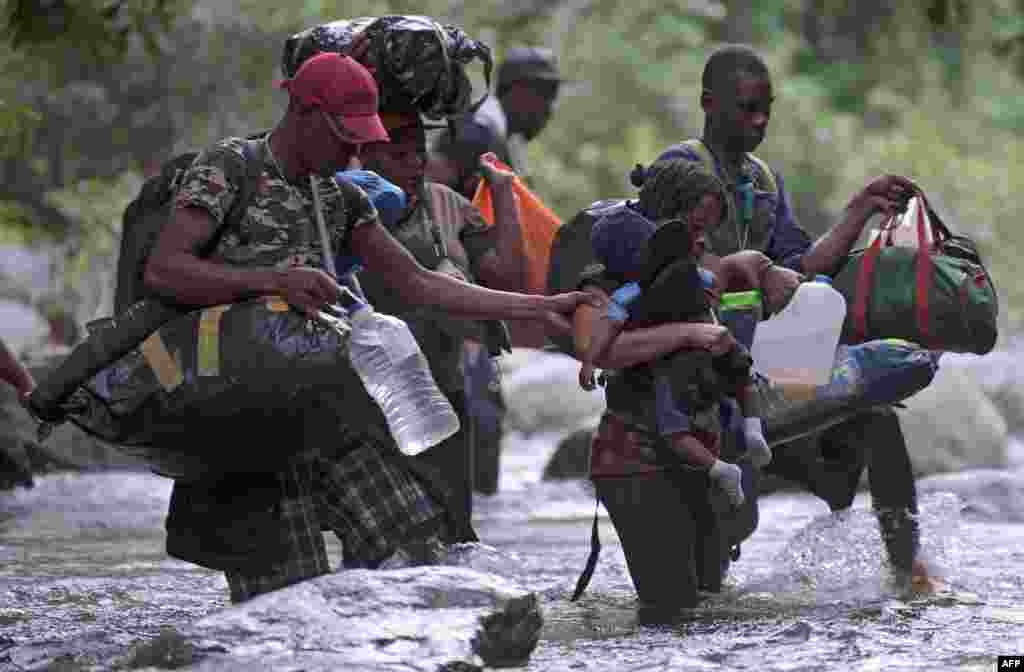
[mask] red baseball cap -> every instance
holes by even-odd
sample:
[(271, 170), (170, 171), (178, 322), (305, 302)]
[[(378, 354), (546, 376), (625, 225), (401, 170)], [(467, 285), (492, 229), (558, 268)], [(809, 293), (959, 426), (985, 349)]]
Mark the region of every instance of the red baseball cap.
[(353, 144), (386, 141), (390, 139), (378, 115), (378, 87), (373, 77), (367, 69), (350, 57), (334, 53), (320, 53), (305, 61), (292, 78), (281, 82), (280, 86), (289, 92), (291, 98), (304, 105), (317, 108), (334, 117), (351, 137), (345, 138)]

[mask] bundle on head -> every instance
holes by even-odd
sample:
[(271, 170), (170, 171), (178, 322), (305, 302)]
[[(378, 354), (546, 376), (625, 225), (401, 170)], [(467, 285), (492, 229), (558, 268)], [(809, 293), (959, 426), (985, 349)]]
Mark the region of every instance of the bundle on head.
[(302, 63), (316, 53), (327, 52), (347, 53), (356, 35), (365, 34), (368, 44), (364, 64), (372, 70), (380, 89), (380, 109), (401, 109), (412, 107), (428, 118), (441, 119), (449, 118), (471, 111), (483, 101), (471, 102), (472, 86), (464, 68), (476, 58), (483, 63), (486, 86), (489, 91), (493, 61), (490, 49), (486, 44), (472, 39), (456, 26), (438, 24), (427, 16), (397, 16), (363, 17), (320, 25), (293, 35), (286, 41), (282, 58), (282, 71), (286, 77), (292, 77)]

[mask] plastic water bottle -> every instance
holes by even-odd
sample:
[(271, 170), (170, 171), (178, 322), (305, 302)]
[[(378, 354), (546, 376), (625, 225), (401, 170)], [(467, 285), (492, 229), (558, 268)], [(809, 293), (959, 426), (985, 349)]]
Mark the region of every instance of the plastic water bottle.
[(847, 307), (844, 297), (834, 288), (827, 276), (817, 275), (813, 281), (801, 283), (787, 305), (776, 315), (758, 324), (754, 333), (751, 351), (755, 368), (776, 384), (786, 387), (814, 387), (827, 384), (830, 380)]
[(393, 437), (404, 455), (414, 455), (449, 438), (460, 429), (459, 420), (450, 403), (437, 387), (426, 359), (406, 323), (395, 317), (378, 313), (367, 303), (350, 295), (343, 304), (351, 317), (349, 352), (350, 360), (369, 394), (382, 409)]

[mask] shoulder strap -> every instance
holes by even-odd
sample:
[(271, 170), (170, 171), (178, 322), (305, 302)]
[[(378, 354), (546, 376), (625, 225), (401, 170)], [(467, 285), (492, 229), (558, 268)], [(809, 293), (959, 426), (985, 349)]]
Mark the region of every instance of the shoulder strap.
[[(697, 155), (701, 164), (710, 171), (715, 172), (715, 160), (707, 146), (700, 139), (689, 139), (679, 144)], [(751, 160), (758, 172), (761, 182), (765, 186), (767, 191), (778, 194), (778, 183), (773, 173), (766, 162), (752, 153), (747, 153), (747, 157)]]
[(766, 162), (753, 154), (749, 153), (747, 155), (757, 169), (764, 184), (768, 188), (765, 190), (778, 194), (778, 185), (774, 174), (770, 169)]
[(423, 192), (426, 203), (426, 221), (436, 253), (442, 260), (448, 258), (447, 244), (440, 228), (440, 221), (448, 221), (448, 218), (454, 218), (457, 214), (451, 211), (441, 189), (435, 189), (430, 182), (424, 184)]
[(715, 163), (714, 158), (707, 146), (700, 140), (696, 138), (683, 141), (680, 145), (696, 154), (702, 166), (714, 174), (715, 172)]
[(592, 525), (591, 538), (591, 547), (585, 567), (578, 579), (572, 596), (569, 601), (574, 602), (581, 597), (589, 584), (595, 570), (601, 549), (601, 543), (599, 538), (598, 523), (598, 509), (599, 501), (595, 494), (595, 512)]
[(245, 176), (240, 186), (238, 194), (227, 212), (221, 225), (206, 246), (201, 256), (207, 256), (213, 252), (225, 232), (238, 226), (244, 218), (246, 212), (257, 190), (257, 186), (265, 165), (262, 139), (249, 138), (244, 141), (243, 150), (245, 169)]

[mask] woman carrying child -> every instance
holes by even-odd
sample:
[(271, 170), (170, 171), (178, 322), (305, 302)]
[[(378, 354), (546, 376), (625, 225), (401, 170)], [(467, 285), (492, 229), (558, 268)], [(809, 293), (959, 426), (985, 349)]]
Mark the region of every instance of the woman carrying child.
[[(748, 405), (749, 354), (714, 318), (710, 309), (722, 289), (752, 289), (729, 285), (738, 276), (754, 282), (767, 275), (763, 255), (748, 254), (720, 262), (718, 277), (697, 266), (706, 235), (721, 223), (727, 204), (721, 183), (711, 173), (676, 160), (652, 165), (636, 202), (628, 202), (595, 222), (592, 240), (596, 256), (605, 262), (587, 269), (579, 286), (608, 302), (604, 308), (577, 309), (574, 325), (577, 351), (584, 362), (580, 383), (589, 386), (594, 362), (613, 370), (605, 371), (607, 407), (592, 446), (591, 471), (598, 497), (608, 511), (622, 543), (630, 573), (642, 603), (656, 606), (687, 607), (696, 605), (699, 589), (718, 591), (731, 548), (751, 532), (757, 525), (756, 501), (742, 494), (753, 487), (754, 469), (740, 469), (736, 462), (752, 459), (759, 465), (771, 459), (755, 409)], [(743, 522), (721, 530), (722, 515)], [(737, 394), (744, 404), (733, 403), (727, 395)]]

